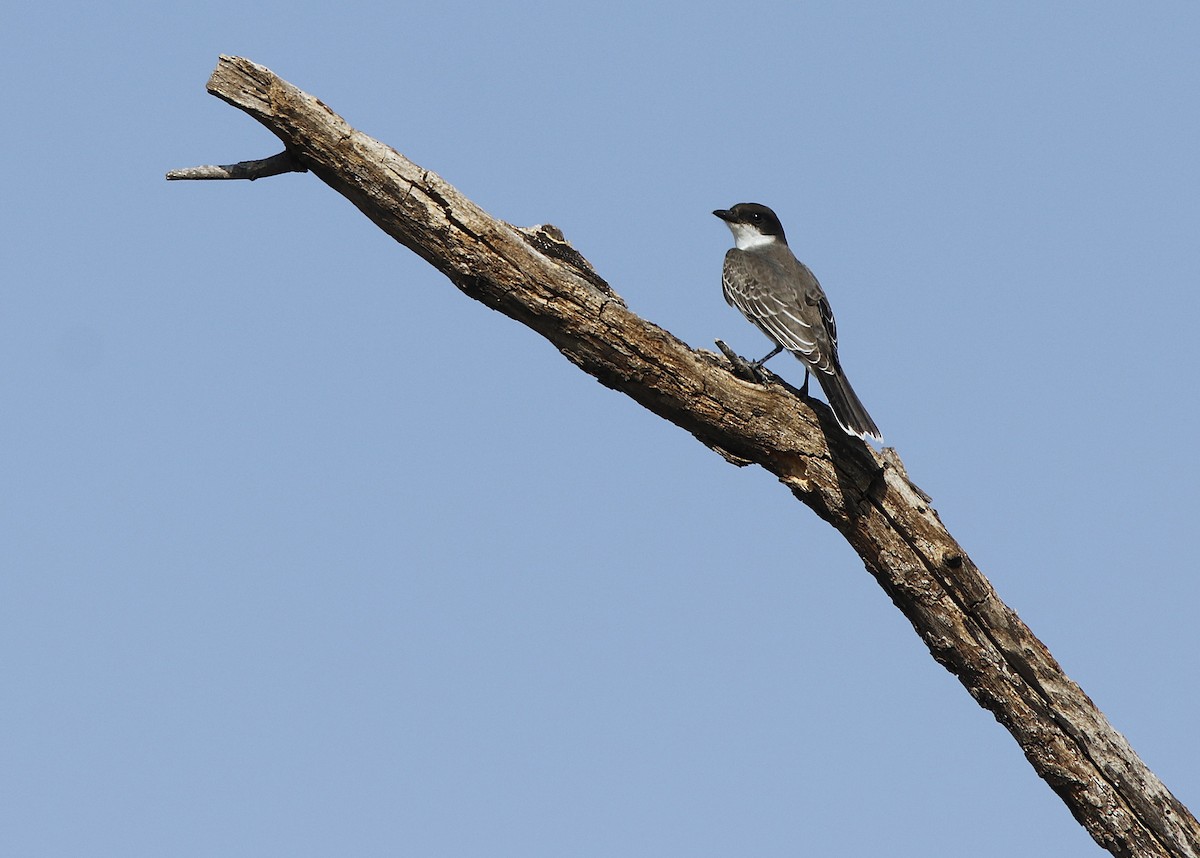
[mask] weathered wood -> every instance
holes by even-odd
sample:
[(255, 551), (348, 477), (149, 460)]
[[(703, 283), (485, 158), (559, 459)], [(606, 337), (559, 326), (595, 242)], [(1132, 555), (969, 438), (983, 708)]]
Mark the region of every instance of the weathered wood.
[(167, 180), (254, 180), (290, 172), (306, 172), (305, 168), (296, 161), (289, 152), (285, 151), (264, 159), (239, 162), (231, 165), (206, 165), (170, 171), (166, 174)]
[(1032, 765), (1101, 846), (1118, 856), (1200, 856), (1200, 826), (1147, 767), (1014, 612), (1003, 603), (969, 557), (944, 528), (928, 497), (910, 482), (896, 453), (889, 449), (880, 454), (840, 430), (826, 408), (800, 399), (768, 373), (766, 386), (738, 379), (718, 355), (690, 348), (668, 332), (637, 316), (552, 226), (521, 229), (491, 217), (437, 175), (354, 129), (320, 102), (246, 59), (222, 56), (208, 84), (209, 92), (250, 114), (280, 138), (292, 158), (351, 201), (379, 227), (441, 271), (463, 292), (536, 330), (583, 370), (687, 431), (735, 464), (760, 464), (845, 537), (933, 654), (1014, 737)]

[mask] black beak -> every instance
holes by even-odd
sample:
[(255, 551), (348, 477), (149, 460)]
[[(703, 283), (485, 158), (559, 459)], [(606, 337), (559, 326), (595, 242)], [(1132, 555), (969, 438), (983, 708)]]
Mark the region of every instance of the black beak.
[(724, 221), (729, 222), (734, 221), (734, 216), (731, 211), (718, 209), (713, 211), (713, 214)]

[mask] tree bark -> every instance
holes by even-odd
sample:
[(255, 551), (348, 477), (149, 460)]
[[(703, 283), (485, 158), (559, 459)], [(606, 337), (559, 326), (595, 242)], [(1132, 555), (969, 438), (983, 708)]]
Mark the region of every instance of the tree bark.
[(251, 178), (305, 168), (348, 199), (383, 230), (442, 272), (463, 292), (540, 333), (582, 370), (684, 429), (736, 465), (758, 464), (774, 475), (799, 499), (844, 536), (938, 661), (1011, 733), (1032, 765), (1100, 846), (1119, 856), (1200, 856), (1200, 824), (1157, 778), (994, 589), (944, 527), (928, 499), (909, 479), (893, 449), (879, 453), (841, 431), (825, 406), (802, 398), (768, 373), (766, 385), (739, 379), (727, 359), (691, 348), (666, 331), (637, 316), (552, 225), (520, 229), (488, 215), (439, 176), (353, 128), (321, 102), (246, 59), (221, 56), (207, 91), (253, 116), (282, 140), (286, 152), (261, 162), (172, 173), (168, 178)]

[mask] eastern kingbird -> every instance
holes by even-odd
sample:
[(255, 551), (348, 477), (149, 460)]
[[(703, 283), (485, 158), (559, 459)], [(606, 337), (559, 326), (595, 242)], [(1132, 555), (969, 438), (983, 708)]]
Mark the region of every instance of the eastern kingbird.
[(740, 203), (727, 210), (717, 210), (712, 213), (724, 221), (731, 231), (736, 244), (725, 256), (722, 278), (725, 299), (777, 345), (774, 350), (751, 365), (756, 368), (785, 349), (793, 353), (807, 368), (802, 392), (807, 393), (809, 372), (814, 373), (841, 427), (850, 435), (882, 441), (882, 436), (846, 378), (838, 359), (836, 324), (826, 297), (812, 271), (797, 259), (788, 246), (782, 224), (771, 208), (755, 203)]

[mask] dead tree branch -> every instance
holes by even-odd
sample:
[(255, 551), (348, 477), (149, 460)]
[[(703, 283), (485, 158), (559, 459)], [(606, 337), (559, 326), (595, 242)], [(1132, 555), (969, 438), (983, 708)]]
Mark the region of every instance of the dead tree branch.
[[(736, 465), (757, 464), (776, 476), (800, 500), (843, 535), (938, 660), (1011, 733), (1032, 765), (1101, 846), (1119, 856), (1200, 856), (1200, 825), (1148, 768), (1015, 613), (1003, 603), (969, 557), (944, 528), (926, 496), (910, 482), (894, 450), (880, 454), (840, 431), (826, 407), (800, 400), (768, 373), (762, 385), (735, 377), (727, 360), (692, 348), (634, 313), (553, 226), (521, 229), (491, 217), (437, 175), (354, 129), (318, 100), (245, 59), (222, 56), (207, 86), (211, 93), (254, 117), (281, 139), (294, 170), (306, 168), (353, 203), (380, 228), (433, 265), (466, 294), (538, 331), (581, 369), (682, 428)], [(236, 165), (224, 169), (230, 179), (241, 169), (251, 178), (272, 173)], [(174, 178), (202, 178), (181, 170)]]
[(169, 171), (166, 175), (167, 180), (228, 180), (243, 179), (253, 181), (257, 179), (292, 172), (307, 172), (305, 168), (286, 150), (278, 154), (264, 159), (240, 162), (230, 165), (208, 165)]

